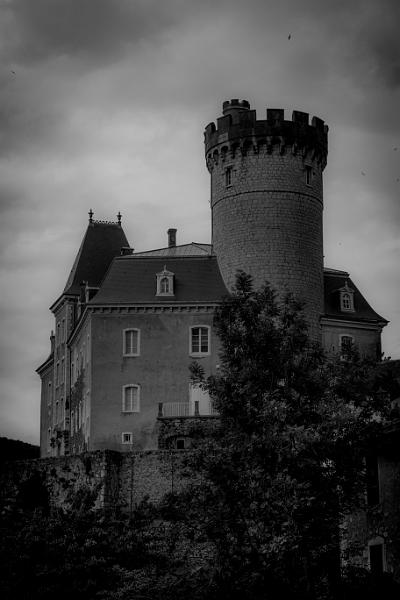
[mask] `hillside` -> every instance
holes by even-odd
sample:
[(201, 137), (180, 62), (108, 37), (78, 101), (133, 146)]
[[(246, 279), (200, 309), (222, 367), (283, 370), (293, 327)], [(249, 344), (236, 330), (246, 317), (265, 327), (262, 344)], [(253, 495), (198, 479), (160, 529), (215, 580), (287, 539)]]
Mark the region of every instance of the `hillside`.
[(34, 445), (17, 440), (10, 439), (5, 437), (0, 437), (0, 462), (28, 459), (39, 458), (40, 454), (40, 450), (39, 446)]

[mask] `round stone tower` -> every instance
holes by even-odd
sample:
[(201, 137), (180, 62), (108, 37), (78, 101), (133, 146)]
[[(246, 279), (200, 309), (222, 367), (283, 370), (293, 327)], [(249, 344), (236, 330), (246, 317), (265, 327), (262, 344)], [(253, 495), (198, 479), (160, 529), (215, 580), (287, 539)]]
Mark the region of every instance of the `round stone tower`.
[(266, 120), (257, 120), (256, 113), (245, 100), (234, 99), (223, 103), (223, 116), (206, 127), (205, 134), (206, 163), (211, 176), (212, 244), (226, 285), (230, 289), (234, 283), (237, 269), (252, 274), (256, 288), (268, 281), (281, 297), (289, 291), (305, 303), (305, 313), (310, 327), (309, 332), (313, 339), (320, 340), (320, 317), (323, 310), (323, 240), (322, 221), (323, 199), (322, 172), (326, 165), (328, 128), (320, 118), (313, 117), (310, 126), (308, 113), (293, 111), (292, 121), (284, 120), (284, 109), (267, 109)]

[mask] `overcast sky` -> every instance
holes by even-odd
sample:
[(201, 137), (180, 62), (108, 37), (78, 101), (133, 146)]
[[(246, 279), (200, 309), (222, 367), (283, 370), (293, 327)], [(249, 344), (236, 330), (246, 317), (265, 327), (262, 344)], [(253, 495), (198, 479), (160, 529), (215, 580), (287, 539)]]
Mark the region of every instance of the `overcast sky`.
[(325, 266), (347, 270), (376, 311), (391, 321), (383, 336), (385, 354), (400, 359), (400, 117), (400, 0), (38, 0), (0, 0), (0, 118), (1, 376), (0, 435), (39, 443), (40, 380), (34, 370), (49, 356), (49, 332), (54, 326), (49, 307), (62, 291), (87, 224), (87, 213), (91, 207), (97, 219), (114, 220), (121, 210), (125, 234), (137, 251), (166, 246), (166, 229), (177, 227), (178, 243), (210, 241), (209, 177), (204, 164), (203, 131), (206, 124), (220, 116), (223, 99), (246, 98), (264, 119), (266, 106), (287, 109), (287, 119), (295, 108), (323, 118), (329, 126), (329, 154), (325, 177), (324, 216)]

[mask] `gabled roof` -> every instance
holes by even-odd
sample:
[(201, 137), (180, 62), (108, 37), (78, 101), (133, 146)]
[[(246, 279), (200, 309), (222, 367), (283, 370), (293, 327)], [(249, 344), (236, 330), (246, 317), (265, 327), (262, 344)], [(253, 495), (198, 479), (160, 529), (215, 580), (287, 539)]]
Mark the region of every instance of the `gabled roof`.
[[(132, 255), (115, 258), (105, 278), (99, 291), (88, 305), (121, 304), (157, 304), (218, 302), (228, 293), (221, 276), (215, 256), (184, 256), (167, 258), (163, 256), (145, 256)], [(164, 266), (174, 274), (174, 296), (157, 296), (156, 274), (163, 270)]]
[(191, 243), (177, 246), (167, 247), (161, 248), (159, 249), (135, 253), (134, 256), (163, 256), (167, 257), (190, 256), (206, 256), (212, 254), (212, 244), (204, 244), (192, 242)]
[[(385, 324), (389, 322), (373, 310), (369, 304), (350, 278), (349, 273), (326, 268), (324, 271), (324, 291), (325, 317), (330, 317), (343, 320), (352, 321), (365, 321)], [(347, 284), (354, 292), (354, 312), (345, 312), (340, 310), (340, 290)]]
[(95, 287), (99, 286), (111, 262), (114, 257), (120, 255), (122, 247), (130, 247), (120, 223), (93, 221), (88, 224), (86, 232), (64, 289), (64, 294), (79, 294), (80, 290), (80, 285), (82, 281), (87, 281), (89, 285)]

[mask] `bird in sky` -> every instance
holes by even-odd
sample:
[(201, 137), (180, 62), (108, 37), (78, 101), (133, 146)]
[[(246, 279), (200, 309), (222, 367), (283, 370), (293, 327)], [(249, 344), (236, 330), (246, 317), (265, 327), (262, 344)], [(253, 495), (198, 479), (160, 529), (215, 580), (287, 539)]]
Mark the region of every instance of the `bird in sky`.
[(361, 171), (361, 174), (364, 176), (367, 174), (363, 171)]
[(291, 38), (291, 34), (288, 35), (288, 40), (292, 39)]

